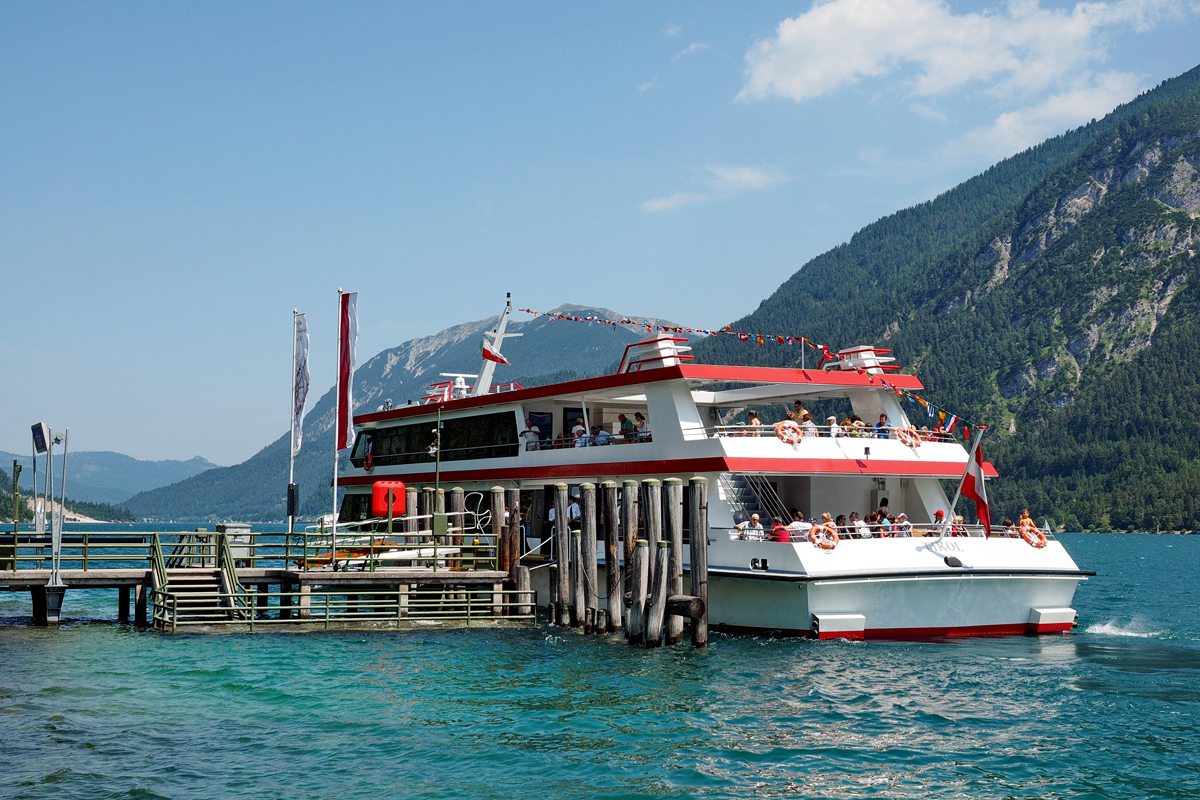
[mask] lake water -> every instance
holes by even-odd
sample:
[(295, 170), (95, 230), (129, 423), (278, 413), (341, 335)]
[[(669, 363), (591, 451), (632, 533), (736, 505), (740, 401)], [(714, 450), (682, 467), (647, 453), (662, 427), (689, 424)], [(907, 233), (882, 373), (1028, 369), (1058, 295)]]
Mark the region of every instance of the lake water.
[(588, 637), (542, 627), (531, 630), (166, 636), (107, 621), (116, 616), (115, 592), (68, 592), (65, 613), (71, 620), (54, 631), (29, 626), (29, 594), (0, 594), (0, 796), (24, 798), (505, 798), (746, 797), (1198, 798), (1200, 785), (1200, 536), (1080, 534), (1060, 536), (1081, 567), (1099, 571), (1075, 596), (1081, 624), (1073, 636), (994, 638), (912, 643), (777, 640), (716, 634), (708, 651), (629, 649), (619, 638)]

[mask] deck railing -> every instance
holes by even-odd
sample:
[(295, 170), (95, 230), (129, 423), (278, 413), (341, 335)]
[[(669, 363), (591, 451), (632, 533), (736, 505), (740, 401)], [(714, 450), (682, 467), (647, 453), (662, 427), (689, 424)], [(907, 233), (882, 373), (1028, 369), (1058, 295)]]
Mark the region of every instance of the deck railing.
[[(913, 523), (908, 532), (897, 536), (895, 531), (874, 530), (868, 535), (857, 528), (842, 526), (836, 528), (840, 541), (854, 541), (893, 538), (935, 538), (943, 536), (942, 527), (931, 523)], [(756, 532), (747, 531), (740, 527), (726, 528), (710, 528), (714, 532), (723, 533), (733, 540), (774, 541), (770, 524), (764, 524), (760, 539), (756, 537)], [(985, 538), (985, 530), (981, 524), (960, 524), (952, 525), (944, 535), (948, 537)], [(1001, 526), (992, 526), (992, 538), (1020, 538), (1019, 533), (1014, 530), (1010, 532)], [(807, 534), (792, 530), (790, 534), (790, 542), (801, 542), (808, 541)], [(1055, 536), (1047, 529), (1043, 528), (1041, 532), (1049, 540), (1053, 540)]]
[[(778, 437), (776, 423), (765, 425), (724, 425), (684, 428), (683, 435), (686, 441), (718, 438), (768, 437), (774, 438)], [(863, 428), (811, 424), (801, 426), (802, 440), (808, 438), (893, 439), (898, 439), (898, 430), (893, 428), (877, 432), (872, 425)], [(921, 443), (955, 442), (954, 438), (949, 434), (942, 432), (918, 429), (915, 434)]]

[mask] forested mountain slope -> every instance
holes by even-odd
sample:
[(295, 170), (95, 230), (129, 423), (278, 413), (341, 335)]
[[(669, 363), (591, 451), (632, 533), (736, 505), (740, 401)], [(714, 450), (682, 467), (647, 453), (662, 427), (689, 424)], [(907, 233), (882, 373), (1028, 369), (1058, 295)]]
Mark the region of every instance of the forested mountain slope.
[[(919, 370), (933, 401), (993, 426), (988, 453), (1004, 477), (992, 486), (995, 513), (1012, 516), (1024, 506), (1069, 528), (1200, 528), (1200, 299), (1196, 255), (1200, 243), (1200, 67), (1148, 93), (1100, 121), (1054, 140), (1059, 163), (1028, 150), (927, 204), (871, 225), (847, 244), (808, 263), (736, 329), (800, 334), (833, 347), (887, 341), (902, 366)], [(782, 347), (750, 349), (730, 337), (718, 337), (695, 348), (702, 360), (792, 364), (797, 351)], [(1025, 169), (1038, 177), (1004, 209), (999, 200), (1025, 182), (1014, 175), (984, 191), (972, 181)], [(964, 228), (951, 220), (959, 217), (983, 222)]]
[[(123, 504), (144, 519), (197, 519), (281, 520), (285, 518), (289, 435), (285, 434), (243, 463), (225, 468), (213, 469), (182, 482), (136, 495)], [(555, 321), (545, 315), (530, 319), (514, 311), (507, 330), (524, 336), (506, 341), (502, 350), (513, 365), (496, 365), (495, 384), (515, 381), (531, 386), (551, 380), (564, 380), (604, 372), (620, 357), (626, 345), (643, 337), (641, 330), (628, 326), (609, 327)], [(356, 413), (376, 409), (388, 398), (397, 405), (422, 397), (441, 372), (476, 373), (481, 365), (480, 344), (483, 332), (495, 326), (498, 316), (483, 320), (457, 325), (432, 336), (414, 339), (378, 354), (359, 367), (355, 374), (354, 398)], [(331, 512), (333, 393), (332, 387), (308, 410), (304, 430), (304, 445), (296, 461), (296, 479), (301, 488), (301, 512), (309, 517)], [(553, 310), (562, 314), (621, 318), (617, 311), (565, 304)]]

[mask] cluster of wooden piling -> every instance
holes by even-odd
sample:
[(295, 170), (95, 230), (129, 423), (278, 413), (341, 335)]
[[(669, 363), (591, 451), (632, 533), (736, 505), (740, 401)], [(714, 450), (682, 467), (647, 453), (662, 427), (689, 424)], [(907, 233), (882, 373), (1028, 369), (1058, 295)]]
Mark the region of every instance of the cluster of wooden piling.
[[(678, 478), (625, 481), (622, 487), (610, 480), (599, 485), (603, 507), (598, 514), (595, 484), (580, 485), (580, 517), (570, 520), (568, 486), (564, 482), (555, 485), (555, 539), (556, 563), (552, 565), (550, 623), (583, 628), (586, 634), (625, 631), (629, 644), (655, 648), (664, 642), (675, 645), (682, 639), (685, 617), (691, 620), (692, 646), (706, 647), (708, 639), (707, 517), (708, 479), (692, 477), (689, 510), (691, 595), (683, 594), (683, 481)], [(597, 572), (597, 523), (602, 520), (605, 533), (606, 607), (600, 608)], [(622, 537), (625, 542), (623, 560), (617, 546)]]

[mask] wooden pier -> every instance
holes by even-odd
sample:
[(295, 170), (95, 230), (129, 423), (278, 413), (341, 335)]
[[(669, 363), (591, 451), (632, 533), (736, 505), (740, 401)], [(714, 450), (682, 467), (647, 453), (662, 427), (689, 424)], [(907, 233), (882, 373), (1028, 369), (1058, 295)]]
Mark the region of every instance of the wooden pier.
[[(481, 521), (464, 510), (463, 491), (407, 491), (409, 514), (326, 530), (319, 528), (288, 534), (253, 533), (243, 524), (181, 533), (67, 533), (63, 538), (60, 576), (68, 589), (118, 589), (118, 620), (129, 620), (131, 599), (135, 621), (165, 631), (209, 627), (256, 630), (282, 626), (312, 628), (534, 623), (539, 602), (531, 571), (545, 569), (549, 622), (594, 634), (624, 631), (628, 643), (650, 648), (679, 642), (689, 621), (693, 647), (707, 646), (707, 480), (697, 477), (688, 481), (689, 505), (684, 509), (684, 481), (676, 479), (581, 484), (576, 514), (565, 483), (554, 486), (555, 523), (548, 555), (521, 552), (519, 492), (496, 487), (491, 491), (489, 515)], [(0, 590), (31, 592), (36, 622), (54, 622), (47, 616), (49, 537), (29, 534), (0, 534)], [(690, 532), (690, 594), (684, 594), (684, 518)]]

